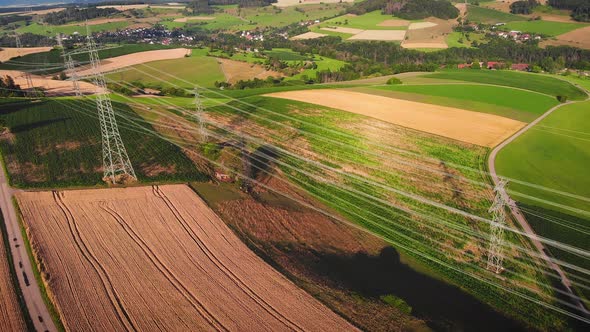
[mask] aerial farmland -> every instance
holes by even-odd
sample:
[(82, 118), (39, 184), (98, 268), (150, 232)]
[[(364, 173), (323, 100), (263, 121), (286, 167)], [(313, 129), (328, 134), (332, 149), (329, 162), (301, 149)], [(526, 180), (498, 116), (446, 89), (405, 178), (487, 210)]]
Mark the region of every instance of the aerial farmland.
[(583, 33), (588, 29), (587, 6), (571, 0), (458, 2), (440, 0), (282, 1), (200, 1), (127, 3), (51, 4), (41, 2), (32, 6), (0, 7), (0, 151), (4, 172), (0, 174), (0, 231), (0, 322), (10, 331), (224, 330), (253, 331), (586, 331), (590, 325), (588, 280), (590, 252), (588, 150), (590, 100), (590, 53)]

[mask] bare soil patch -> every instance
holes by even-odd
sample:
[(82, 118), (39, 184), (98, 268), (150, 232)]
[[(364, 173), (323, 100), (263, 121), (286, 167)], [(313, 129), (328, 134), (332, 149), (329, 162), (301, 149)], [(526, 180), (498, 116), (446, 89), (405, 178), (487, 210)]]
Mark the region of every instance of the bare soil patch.
[(402, 43), (402, 47), (405, 44), (411, 44), (417, 43), (446, 45), (446, 39), (447, 35), (451, 33), (453, 26), (457, 22), (454, 20), (444, 20), (433, 18), (429, 18), (427, 23), (437, 24), (434, 26), (417, 29), (408, 30), (405, 39)]
[[(135, 65), (154, 61), (174, 59), (182, 58), (189, 54), (192, 50), (184, 48), (177, 48), (175, 49), (169, 49), (140, 52), (106, 59), (101, 61), (101, 68), (102, 72), (108, 72)], [(79, 68), (77, 72), (79, 76), (86, 76), (92, 74), (92, 69), (88, 66)]]
[(45, 52), (50, 51), (53, 47), (35, 47), (31, 48), (20, 48), (22, 49), (14, 48), (0, 48), (0, 62), (4, 62), (16, 57), (31, 54)]
[(406, 20), (398, 19), (388, 19), (390, 20), (386, 20), (378, 24), (378, 26), (385, 27), (395, 27), (406, 26), (410, 25), (410, 21)]
[(408, 28), (409, 30), (413, 30), (429, 28), (434, 27), (438, 25), (437, 23), (429, 22), (414, 22), (416, 23), (411, 23)]
[(313, 39), (323, 37), (327, 35), (319, 33), (313, 32), (307, 32), (293, 37), (290, 39), (294, 40)]
[(478, 145), (491, 147), (496, 145), (524, 126), (525, 123), (494, 115), (469, 111), (453, 108), (407, 101), (379, 96), (375, 96), (351, 91), (335, 90), (326, 91), (320, 90), (309, 90), (272, 93), (267, 96), (307, 102), (343, 110), (371, 117), (388, 122), (410, 128)]
[(321, 30), (344, 33), (351, 34), (357, 34), (362, 32), (365, 30), (353, 28), (339, 27), (324, 27), (326, 28), (321, 28)]
[[(26, 327), (20, 308), (10, 274), (10, 268), (6, 258), (8, 253), (7, 253), (4, 241), (4, 237), (0, 235), (0, 318), (0, 325), (4, 331), (26, 331)], [(4, 227), (1, 224), (0, 227)]]
[(216, 17), (208, 16), (194, 16), (190, 17), (185, 17), (174, 19), (174, 22), (178, 22), (185, 23), (189, 21), (198, 20), (214, 20), (215, 18)]
[(403, 40), (406, 34), (406, 30), (365, 30), (349, 38), (348, 40), (370, 40), (391, 41), (399, 41)]
[(565, 45), (577, 47), (581, 48), (590, 49), (590, 26), (578, 29), (577, 29), (561, 35), (559, 35), (553, 39), (547, 40), (542, 42), (540, 46), (545, 46), (549, 45), (558, 46)]
[(276, 71), (268, 70), (262, 66), (245, 62), (233, 60), (218, 58), (217, 60), (223, 72), (227, 82), (232, 83), (242, 80), (247, 80), (255, 78), (264, 79), (268, 78), (269, 76), (276, 77), (280, 77), (284, 75)]
[(350, 324), (292, 283), (250, 251), (191, 189), (183, 185), (54, 192), (19, 193), (17, 196), (35, 254), (42, 262), (42, 274), (67, 330), (97, 330), (110, 331), (130, 328), (144, 331), (159, 330), (310, 330), (356, 330)]
[[(71, 95), (75, 94), (73, 83), (69, 81), (54, 80), (49, 77), (35, 75), (31, 75), (33, 86), (36, 87), (43, 88), (47, 96)], [(12, 76), (16, 84), (20, 85), (23, 89), (27, 89), (27, 83), (24, 72), (11, 70), (0, 70), (0, 76)], [(81, 92), (84, 94), (93, 94), (97, 92), (96, 86), (90, 83), (82, 81), (78, 82)]]

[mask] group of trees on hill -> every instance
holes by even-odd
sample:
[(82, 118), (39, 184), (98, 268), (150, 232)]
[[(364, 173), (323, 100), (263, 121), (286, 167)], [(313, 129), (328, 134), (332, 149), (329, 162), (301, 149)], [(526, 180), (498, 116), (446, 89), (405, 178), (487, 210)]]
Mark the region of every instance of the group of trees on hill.
[(193, 15), (210, 14), (214, 12), (214, 8), (212, 6), (228, 5), (232, 5), (236, 4), (241, 7), (262, 7), (270, 5), (277, 2), (277, 0), (194, 0), (188, 3), (184, 12), (189, 15)]
[(69, 7), (62, 11), (51, 13), (45, 14), (44, 21), (49, 24), (55, 25), (59, 25), (64, 24), (69, 22), (82, 21), (95, 18), (102, 17), (108, 17), (116, 14), (120, 12), (114, 8), (103, 8), (91, 7), (82, 9), (72, 8), (74, 7)]
[(583, 22), (590, 22), (590, 0), (548, 0), (548, 5), (555, 8), (571, 10), (572, 12), (571, 16), (575, 20)]
[(522, 0), (524, 1), (519, 1), (513, 2), (510, 6), (510, 12), (514, 14), (523, 14), (525, 15), (532, 14), (535, 7), (539, 5), (539, 3), (535, 0)]
[(365, 0), (367, 1), (356, 3), (347, 9), (348, 13), (360, 15), (369, 12), (377, 10), (381, 10), (383, 14), (394, 15), (406, 19), (421, 19), (432, 16), (443, 19), (448, 19), (455, 18), (459, 15), (459, 11), (448, 0)]

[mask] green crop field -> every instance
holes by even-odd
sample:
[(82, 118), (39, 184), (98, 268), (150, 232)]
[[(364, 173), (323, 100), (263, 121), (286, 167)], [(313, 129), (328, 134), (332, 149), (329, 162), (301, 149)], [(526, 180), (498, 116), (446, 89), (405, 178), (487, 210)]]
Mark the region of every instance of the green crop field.
[(475, 41), (481, 44), (485, 39), (485, 34), (481, 33), (472, 32), (467, 34), (460, 32), (452, 32), (447, 36), (446, 40), (448, 47), (470, 48), (472, 43)]
[[(83, 35), (86, 35), (86, 28), (84, 24), (80, 23), (76, 25), (67, 25), (53, 26), (36, 23), (33, 23), (28, 26), (23, 26), (17, 29), (17, 33), (30, 33), (48, 36), (53, 36), (57, 33), (70, 34), (77, 32)], [(120, 21), (114, 22), (94, 25), (90, 26), (91, 31), (95, 32), (104, 31), (114, 31), (118, 29), (123, 29), (133, 23), (130, 21)]]
[[(586, 120), (590, 117), (590, 102), (582, 102), (563, 106), (506, 147), (497, 155), (496, 166), (499, 174), (514, 179), (583, 197), (579, 198), (569, 197), (555, 192), (539, 189), (512, 181), (509, 186), (512, 196), (522, 205), (528, 221), (539, 235), (590, 251), (590, 244), (587, 240), (590, 229), (590, 211), (590, 178), (587, 176), (590, 163), (590, 122)], [(573, 264), (590, 269), (588, 261), (575, 255), (551, 248), (551, 253), (557, 257)], [(582, 289), (578, 291), (590, 300), (590, 291)], [(541, 201), (523, 196), (518, 193), (539, 198)], [(554, 202), (563, 206), (556, 206), (547, 202)], [(574, 207), (574, 211), (564, 206)]]
[[(126, 44), (122, 45), (111, 45), (115, 47), (99, 51), (99, 58), (104, 59), (129, 54), (146, 51), (162, 49), (169, 49), (174, 47), (155, 44)], [(52, 65), (57, 64), (61, 65), (63, 61), (60, 50), (54, 49), (47, 52), (38, 53), (26, 55), (18, 58), (18, 62), (31, 63), (47, 63)], [(30, 66), (26, 65), (15, 64), (8, 62), (6, 63), (0, 63), (0, 69), (13, 70), (17, 70), (30, 69)], [(88, 53), (76, 54), (71, 57), (76, 61), (81, 62), (89, 62)], [(61, 71), (61, 68), (57, 68), (38, 73), (45, 73), (49, 74)]]
[[(338, 27), (353, 28), (367, 30), (404, 30), (408, 28), (404, 26), (400, 27), (387, 27), (379, 26), (379, 23), (388, 20), (397, 19), (391, 15), (383, 15), (379, 10), (356, 16), (350, 16), (344, 15), (322, 22), (321, 27)], [(420, 20), (416, 20), (415, 22), (420, 22)]]
[(568, 99), (579, 100), (585, 99), (587, 95), (583, 91), (569, 83), (558, 79), (546, 76), (512, 71), (482, 70), (476, 70), (467, 69), (463, 70), (446, 70), (423, 76), (428, 78), (447, 79), (471, 82), (507, 86), (533, 91), (553, 96), (563, 95), (568, 97)]
[(376, 90), (387, 92), (387, 96), (391, 97), (446, 106), (499, 115), (521, 121), (529, 122), (559, 103), (555, 98), (521, 90), (514, 89), (507, 87), (461, 84), (447, 84), (443, 85), (405, 85), (383, 86), (368, 88), (357, 88), (365, 91)]
[(471, 21), (481, 23), (491, 24), (500, 23), (506, 23), (514, 21), (524, 21), (527, 19), (521, 16), (503, 12), (496, 10), (472, 5), (468, 6), (467, 18)]
[[(0, 118), (4, 127), (9, 129), (10, 134), (5, 134), (0, 141), (0, 147), (8, 169), (12, 185), (19, 187), (32, 187), (99, 186), (103, 185), (101, 167), (102, 163), (100, 131), (95, 107), (92, 101), (63, 98), (33, 103), (19, 104), (1, 107)], [(204, 179), (203, 175), (197, 172), (192, 163), (177, 147), (158, 138), (141, 132), (145, 130), (153, 130), (150, 125), (139, 123), (139, 129), (123, 116), (136, 121), (141, 118), (124, 104), (114, 102), (122, 137), (133, 165), (140, 181), (184, 181), (192, 179)]]
[[(191, 90), (195, 84), (207, 87), (213, 87), (216, 81), (225, 81), (225, 78), (216, 59), (206, 56), (208, 49), (193, 49), (191, 56), (179, 59), (165, 60), (151, 62), (144, 65), (139, 65), (133, 66), (128, 70), (106, 75), (109, 80), (133, 82), (134, 81), (140, 81), (147, 86), (157, 87), (178, 85)], [(160, 79), (168, 81), (168, 83), (163, 83)]]
[(186, 22), (174, 22), (173, 18), (165, 19), (159, 23), (169, 29), (180, 28), (187, 28), (194, 27), (207, 30), (222, 30), (220, 29), (231, 31), (247, 30), (255, 28), (256, 26), (248, 21), (243, 20), (238, 17), (224, 13), (217, 13), (213, 15), (216, 18), (212, 20), (194, 20)]
[(555, 36), (570, 32), (570, 31), (588, 26), (587, 24), (573, 23), (561, 22), (545, 21), (540, 20), (536, 21), (518, 21), (510, 22), (500, 28), (508, 31), (513, 30), (532, 33), (540, 34), (548, 36)]

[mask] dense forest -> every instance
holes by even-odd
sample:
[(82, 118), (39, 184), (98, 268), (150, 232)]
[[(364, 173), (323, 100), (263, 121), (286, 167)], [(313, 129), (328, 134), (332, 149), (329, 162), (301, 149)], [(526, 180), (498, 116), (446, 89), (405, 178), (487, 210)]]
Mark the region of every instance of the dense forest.
[(525, 15), (532, 14), (535, 7), (539, 5), (539, 3), (535, 0), (525, 0), (521, 1), (517, 1), (510, 4), (510, 12), (514, 14), (523, 14)]
[(407, 19), (421, 19), (432, 16), (443, 19), (457, 18), (459, 11), (449, 1), (443, 0), (368, 0), (356, 3), (346, 10), (349, 13), (359, 15), (380, 9), (383, 14), (393, 15)]
[(44, 20), (47, 24), (58, 25), (64, 24), (70, 22), (82, 21), (95, 18), (102, 17), (108, 17), (112, 15), (119, 13), (118, 9), (110, 8), (101, 8), (91, 7), (83, 9), (69, 7), (64, 10), (59, 12), (49, 13), (45, 15)]
[(583, 22), (590, 22), (590, 0), (548, 0), (548, 5), (555, 8), (562, 9), (567, 9), (572, 11), (572, 19)]

